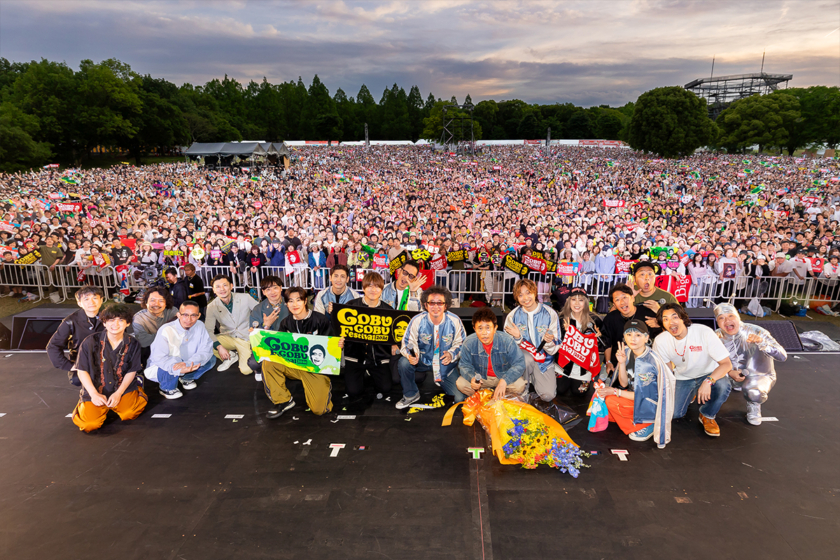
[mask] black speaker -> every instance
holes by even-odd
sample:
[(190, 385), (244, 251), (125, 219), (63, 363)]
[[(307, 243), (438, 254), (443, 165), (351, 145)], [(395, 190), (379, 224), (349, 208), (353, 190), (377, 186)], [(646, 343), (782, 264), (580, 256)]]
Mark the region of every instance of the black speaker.
[(800, 352), (804, 351), (802, 343), (795, 325), (791, 320), (770, 320), (768, 321), (744, 321), (747, 323), (754, 324), (767, 330), (786, 351), (791, 352)]
[(26, 311), (14, 316), (10, 348), (22, 350), (41, 350), (45, 349), (50, 339), (57, 329), (63, 319), (75, 311), (75, 308), (37, 308)]
[(704, 325), (714, 330), (718, 328), (714, 316), (714, 312), (712, 308), (700, 307), (702, 308), (692, 308), (686, 309), (688, 315), (692, 322), (692, 323)]

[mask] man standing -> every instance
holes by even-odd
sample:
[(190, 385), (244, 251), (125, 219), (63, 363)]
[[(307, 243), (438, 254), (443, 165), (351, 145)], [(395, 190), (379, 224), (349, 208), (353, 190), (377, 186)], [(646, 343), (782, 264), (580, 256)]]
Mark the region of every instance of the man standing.
[[(249, 337), (249, 326), (250, 312), (259, 305), (249, 294), (232, 293), (233, 285), (228, 276), (220, 274), (213, 277), (211, 285), (216, 297), (207, 307), (207, 318), (205, 326), (213, 342), (214, 352), (223, 362), (218, 366), (218, 371), (225, 371), (238, 360), (240, 372), (245, 375), (251, 375), (253, 371), (248, 364), (248, 357), (251, 353)], [(218, 323), (220, 334), (216, 335), (214, 331)]]
[(737, 369), (730, 373), (733, 387), (742, 392), (747, 405), (747, 422), (756, 426), (761, 424), (761, 405), (767, 400), (769, 392), (776, 382), (775, 361), (785, 362), (787, 358), (786, 350), (772, 337), (768, 331), (756, 325), (742, 323), (735, 307), (727, 302), (715, 307), (714, 312), (719, 329), (715, 332), (721, 339), (729, 354), (733, 367)]
[(471, 319), (476, 333), (467, 336), (462, 347), (459, 363), (460, 375), (456, 382), (457, 388), (467, 397), (472, 396), (476, 391), (487, 388), (495, 389), (493, 398), (498, 399), (504, 396), (521, 396), (527, 389), (528, 383), (525, 377), (525, 360), (515, 340), (509, 335), (503, 332), (498, 332), (496, 314), (489, 308), (485, 307), (477, 310)]
[(513, 337), (521, 349), (526, 363), (526, 379), (532, 383), (541, 400), (549, 402), (556, 397), (557, 385), (553, 357), (559, 349), (557, 342), (559, 338), (559, 319), (557, 313), (552, 308), (537, 301), (537, 287), (534, 281), (527, 279), (519, 279), (514, 286), (513, 295), (519, 305), (506, 317), (504, 331)]
[(398, 367), (404, 396), (396, 405), (396, 409), (403, 409), (418, 401), (420, 397), (418, 385), (423, 383), (427, 374), (432, 371), (436, 385), (442, 386), (446, 394), (454, 396), (457, 403), (465, 397), (457, 388), (458, 369), (457, 364), (461, 346), (465, 338), (465, 329), (459, 317), (448, 311), (452, 299), (450, 291), (445, 286), (432, 285), (421, 296), (421, 304), (426, 311), (414, 317), (409, 323), (402, 341), (400, 358), (398, 362)]
[(205, 315), (207, 303), (207, 298), (203, 281), (200, 276), (197, 275), (195, 266), (191, 263), (184, 264), (184, 272), (187, 280), (186, 284), (188, 292), (188, 296), (191, 301), (194, 301), (198, 304), (203, 317)]
[(90, 432), (102, 426), (109, 410), (116, 412), (123, 421), (134, 419), (144, 410), (148, 399), (136, 377), (136, 373), (140, 368), (140, 344), (125, 332), (132, 319), (132, 311), (126, 305), (114, 305), (100, 312), (100, 318), (106, 330), (88, 337), (82, 342), (76, 364), (76, 370), (81, 383), (80, 400), (72, 414), (72, 420), (82, 431)]
[(188, 280), (186, 277), (179, 279), (176, 268), (171, 267), (165, 270), (165, 275), (168, 285), (173, 307), (178, 310), (181, 304), (189, 299), (189, 294), (187, 286)]
[[(104, 299), (102, 290), (97, 287), (87, 286), (78, 290), (75, 295), (77, 305), (82, 308), (72, 313), (63, 320), (51, 338), (46, 349), (51, 362), (55, 368), (67, 372), (70, 383), (77, 386), (82, 386), (76, 373), (75, 364), (81, 344), (89, 335), (101, 333), (105, 329), (98, 316)], [(63, 352), (68, 351), (69, 359)]]
[(184, 301), (177, 312), (177, 320), (164, 325), (158, 330), (152, 346), (148, 366), (145, 371), (146, 378), (158, 382), (160, 394), (168, 399), (176, 399), (182, 396), (178, 383), (186, 390), (196, 389), (195, 381), (216, 364), (216, 358), (213, 354), (212, 340), (200, 320), (200, 311), (197, 303), (193, 301)]
[[(265, 392), (274, 405), (274, 409), (267, 412), (266, 417), (270, 419), (277, 418), (296, 404), (286, 386), (286, 379), (296, 379), (302, 382), (308, 407), (315, 415), (319, 416), (332, 411), (331, 390), (331, 383), (328, 376), (290, 367), (269, 361), (262, 362)], [(328, 336), (330, 331), (330, 322), (324, 314), (307, 310), (307, 301), (306, 290), (300, 287), (293, 287), (286, 290), (284, 297), (290, 313), (281, 322), (279, 332)], [(343, 347), (343, 340), (338, 344)]]
[(142, 305), (143, 309), (133, 316), (133, 326), (134, 336), (141, 345), (141, 364), (147, 364), (151, 350), (151, 346), (160, 327), (176, 318), (177, 309), (173, 307), (169, 291), (161, 286), (155, 286), (145, 292)]
[(345, 304), (351, 300), (358, 298), (359, 296), (356, 292), (347, 286), (349, 278), (349, 269), (347, 266), (338, 264), (333, 267), (330, 273), (330, 288), (322, 291), (315, 297), (313, 307), (316, 312), (326, 315), (329, 319), (331, 315), (334, 303)]
[(726, 376), (733, 370), (728, 351), (712, 329), (703, 325), (693, 324), (682, 306), (677, 303), (669, 303), (659, 308), (658, 317), (664, 328), (663, 332), (657, 336), (653, 344), (653, 351), (670, 364), (676, 375), (676, 387), (674, 413), (673, 418), (682, 418), (686, 413), (689, 405), (696, 396), (700, 409), (699, 419), (707, 435), (718, 438), (720, 430), (715, 420), (716, 415), (731, 392), (731, 385)]

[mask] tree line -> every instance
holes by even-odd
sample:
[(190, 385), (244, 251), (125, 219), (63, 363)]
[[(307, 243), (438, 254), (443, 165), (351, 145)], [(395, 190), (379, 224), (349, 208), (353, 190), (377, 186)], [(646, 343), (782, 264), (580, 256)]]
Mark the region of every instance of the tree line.
[(472, 109), (446, 107), (460, 102), (422, 94), (416, 85), (407, 92), (396, 84), (384, 90), (378, 101), (364, 84), (353, 97), (339, 88), (333, 95), (316, 74), (308, 86), (301, 80), (272, 84), (265, 79), (244, 84), (230, 78), (214, 79), (201, 86), (185, 84), (180, 87), (164, 79), (136, 73), (126, 64), (112, 58), (98, 63), (84, 59), (76, 71), (64, 63), (52, 61), (12, 62), (0, 57), (0, 171), (15, 171), (54, 162), (80, 164), (98, 147), (128, 152), (139, 164), (145, 156), (195, 142), (311, 140), (364, 140), (366, 123), (371, 140), (440, 139), (445, 119), (455, 140), (474, 139), (543, 139), (550, 128), (552, 138), (627, 140), (633, 147), (668, 157), (686, 154), (703, 145), (740, 152), (755, 144), (791, 151), (815, 143), (835, 145), (840, 141), (840, 96), (836, 87), (793, 88), (737, 101), (713, 122), (707, 116), (705, 101), (678, 87), (654, 89), (622, 107), (601, 106), (585, 108), (568, 103), (532, 104), (516, 99), (473, 103), (468, 94), (462, 103)]

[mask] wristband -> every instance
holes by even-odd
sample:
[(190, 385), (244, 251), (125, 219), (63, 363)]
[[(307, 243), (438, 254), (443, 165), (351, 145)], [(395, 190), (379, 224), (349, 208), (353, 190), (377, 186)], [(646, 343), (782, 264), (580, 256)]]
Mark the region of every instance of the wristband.
[(711, 384), (709, 385), (714, 385), (715, 381), (710, 376), (703, 381), (707, 381)]

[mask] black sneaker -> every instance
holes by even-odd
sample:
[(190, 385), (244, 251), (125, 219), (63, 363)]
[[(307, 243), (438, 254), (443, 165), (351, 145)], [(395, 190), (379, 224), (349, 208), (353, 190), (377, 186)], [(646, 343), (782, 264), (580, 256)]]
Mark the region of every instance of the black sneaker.
[(286, 402), (274, 405), (274, 409), (270, 410), (266, 413), (266, 417), (270, 419), (274, 419), (279, 417), (286, 411), (292, 408), (295, 404), (293, 398)]

